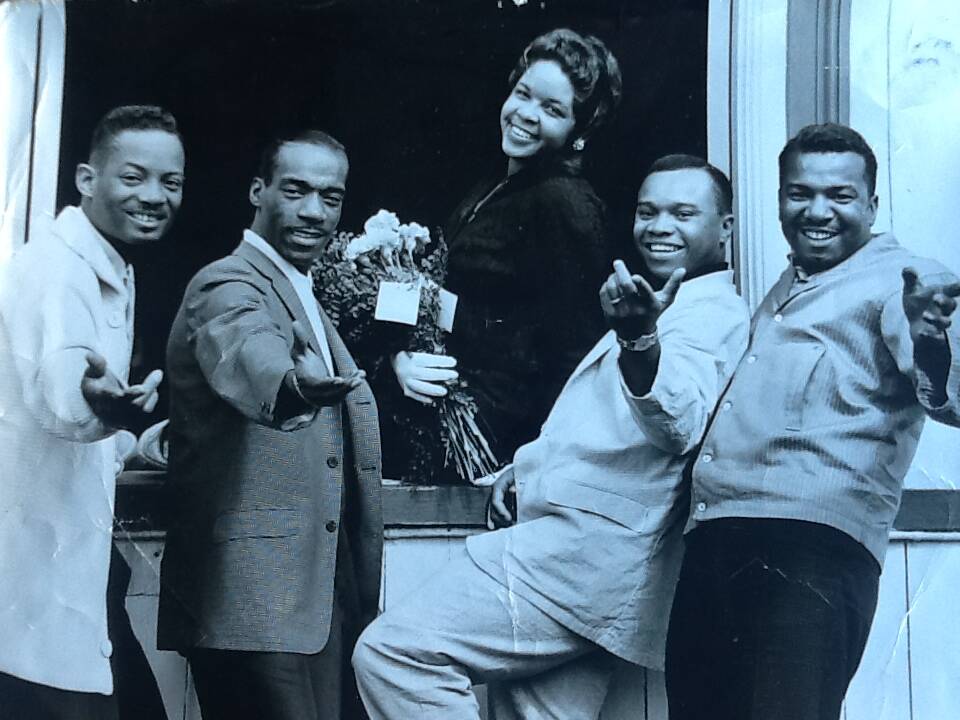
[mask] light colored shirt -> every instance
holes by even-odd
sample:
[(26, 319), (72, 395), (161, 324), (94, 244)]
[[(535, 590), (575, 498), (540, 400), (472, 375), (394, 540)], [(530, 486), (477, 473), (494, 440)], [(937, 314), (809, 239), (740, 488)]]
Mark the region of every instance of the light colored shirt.
[(113, 650), (107, 633), (105, 598), (111, 545), (117, 455), (114, 436), (95, 416), (79, 391), (88, 353), (92, 350), (106, 358), (108, 369), (125, 382), (132, 350), (133, 314), (133, 279), (123, 261), (78, 207), (68, 207), (57, 217), (49, 234), (35, 237), (15, 254), (0, 280), (0, 578), (0, 671), (37, 683), (74, 691), (110, 693), (113, 687), (109, 659)]
[(267, 241), (251, 230), (245, 229), (243, 235), (243, 242), (248, 243), (268, 258), (284, 275), (291, 283), (305, 311), (313, 333), (318, 343), (324, 363), (330, 375), (335, 375), (330, 349), (318, 310), (318, 303), (313, 291), (313, 282), (310, 274), (301, 272), (287, 260), (280, 255)]
[(849, 534), (883, 563), (889, 532), (900, 503), (903, 479), (914, 455), (925, 415), (958, 425), (958, 323), (947, 332), (953, 359), (948, 382), (948, 400), (941, 408), (930, 407), (931, 381), (915, 367), (909, 327), (902, 305), (902, 268), (914, 266), (924, 280), (948, 272), (941, 264), (914, 255), (900, 246), (891, 234), (877, 235), (851, 257), (831, 269), (804, 277), (788, 267), (761, 304), (753, 317), (750, 345), (720, 403), (693, 468), (692, 505), (688, 531), (703, 521), (725, 517), (780, 518), (822, 523)]
[(482, 569), (567, 627), (626, 660), (662, 669), (667, 623), (682, 551), (681, 531), (687, 508), (682, 473), (690, 450), (699, 442), (717, 399), (746, 346), (750, 318), (745, 303), (736, 295), (730, 272), (716, 272), (683, 282), (675, 301), (658, 320), (661, 353), (657, 374), (648, 394), (638, 398), (629, 393), (617, 363), (621, 351), (612, 332), (606, 334), (576, 368), (557, 399), (537, 439), (516, 451), (513, 467), (517, 484), (519, 525), (467, 539), (468, 552)]

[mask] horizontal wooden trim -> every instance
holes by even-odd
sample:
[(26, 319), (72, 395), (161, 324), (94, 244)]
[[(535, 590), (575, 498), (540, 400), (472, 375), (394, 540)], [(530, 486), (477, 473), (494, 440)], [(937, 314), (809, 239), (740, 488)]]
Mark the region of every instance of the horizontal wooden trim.
[[(383, 488), (384, 523), (387, 528), (484, 528), (488, 489), (468, 486), (422, 486), (387, 483)], [(132, 532), (161, 531), (169, 525), (170, 516), (169, 503), (164, 495), (163, 472), (131, 471), (122, 474), (118, 482), (117, 523), (119, 530)], [(898, 532), (960, 532), (960, 490), (906, 490), (894, 527)]]
[(951, 532), (960, 531), (960, 490), (906, 490), (899, 511), (893, 527), (899, 531)]
[[(438, 528), (449, 527), (472, 528), (485, 527), (486, 489), (469, 486), (429, 486), (403, 485), (387, 481), (382, 488), (384, 523), (387, 528)], [(121, 474), (118, 483), (116, 510), (116, 523), (120, 531), (141, 532), (166, 529), (170, 521), (170, 501), (164, 490), (164, 473), (156, 471), (129, 471)]]

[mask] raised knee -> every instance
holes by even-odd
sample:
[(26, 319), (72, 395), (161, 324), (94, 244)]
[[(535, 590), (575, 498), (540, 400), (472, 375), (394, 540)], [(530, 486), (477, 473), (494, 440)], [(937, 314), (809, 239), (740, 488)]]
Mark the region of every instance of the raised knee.
[(375, 621), (362, 632), (355, 645), (352, 656), (352, 664), (358, 677), (362, 675), (366, 676), (376, 673), (376, 669), (382, 664), (385, 653), (378, 628), (378, 623)]

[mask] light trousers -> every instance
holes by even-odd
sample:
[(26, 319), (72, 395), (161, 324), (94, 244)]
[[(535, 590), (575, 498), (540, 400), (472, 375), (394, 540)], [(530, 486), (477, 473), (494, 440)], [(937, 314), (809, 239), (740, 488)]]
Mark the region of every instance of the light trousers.
[(362, 633), (352, 657), (359, 690), (371, 720), (468, 720), (480, 718), (478, 702), (471, 689), (474, 683), (487, 683), (491, 718), (498, 720), (596, 720), (602, 706), (618, 660), (597, 645), (571, 631), (480, 569), (463, 549), (444, 569), (395, 607), (390, 608)]

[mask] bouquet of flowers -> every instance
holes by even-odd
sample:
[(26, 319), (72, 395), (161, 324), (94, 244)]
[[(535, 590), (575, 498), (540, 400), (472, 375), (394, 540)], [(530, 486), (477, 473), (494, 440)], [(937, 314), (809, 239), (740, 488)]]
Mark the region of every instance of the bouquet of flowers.
[[(393, 374), (386, 357), (402, 350), (444, 354), (444, 307), (442, 286), (446, 270), (447, 249), (441, 231), (433, 244), (428, 229), (416, 223), (401, 224), (396, 214), (382, 209), (364, 223), (363, 234), (339, 233), (313, 268), (314, 288), (317, 298), (359, 360), (374, 373)], [(393, 423), (404, 432), (409, 458), (402, 479), (417, 482), (431, 481), (442, 467), (453, 466), (461, 480), (472, 482), (495, 471), (499, 465), (477, 422), (477, 407), (464, 380), (460, 379), (447, 386), (448, 394), (434, 403), (434, 408), (425, 410), (408, 401), (393, 409)], [(411, 294), (413, 311), (404, 318), (376, 319), (386, 291), (395, 289)]]

